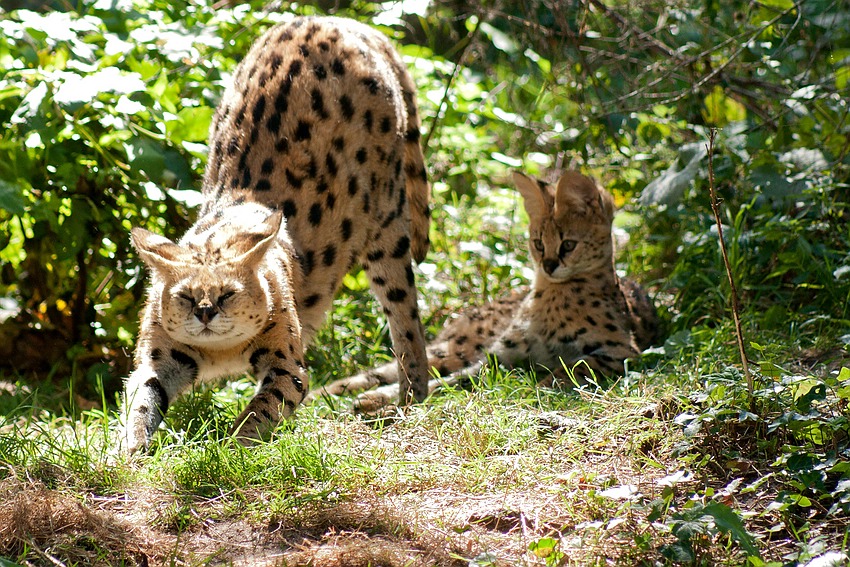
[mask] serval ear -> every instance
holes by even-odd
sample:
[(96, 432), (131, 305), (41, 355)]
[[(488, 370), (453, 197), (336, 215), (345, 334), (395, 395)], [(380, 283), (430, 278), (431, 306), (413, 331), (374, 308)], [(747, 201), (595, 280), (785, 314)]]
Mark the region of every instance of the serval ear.
[(251, 268), (255, 267), (262, 259), (277, 237), (283, 222), (283, 211), (273, 211), (261, 222), (248, 231), (235, 234), (227, 241), (228, 257), (228, 262), (232, 265)]
[(559, 180), (556, 188), (554, 211), (557, 219), (569, 215), (584, 217), (596, 216), (601, 221), (611, 222), (614, 214), (614, 202), (610, 194), (606, 191), (594, 180), (575, 171), (565, 171)]
[(145, 229), (137, 227), (131, 230), (131, 243), (144, 263), (152, 270), (160, 272), (173, 272), (184, 266), (189, 259), (189, 255), (186, 250), (166, 237), (151, 232)]
[(550, 215), (553, 209), (554, 201), (553, 197), (548, 187), (545, 183), (539, 181), (518, 171), (513, 171), (513, 178), (517, 191), (522, 195), (524, 203), (525, 209), (532, 223), (540, 223), (546, 216)]

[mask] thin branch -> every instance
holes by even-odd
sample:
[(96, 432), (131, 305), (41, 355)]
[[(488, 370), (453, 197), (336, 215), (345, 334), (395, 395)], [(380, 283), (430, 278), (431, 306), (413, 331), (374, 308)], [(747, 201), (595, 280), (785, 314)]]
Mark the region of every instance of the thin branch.
[(714, 144), (716, 135), (716, 128), (712, 128), (709, 133), (708, 156), (709, 188), (711, 205), (718, 231), (719, 241), (723, 260), (730, 286), (731, 294), (731, 305), (737, 340), (744, 374), (747, 384), (749, 396), (752, 402), (754, 389), (753, 380), (749, 368), (740, 318), (740, 302), (725, 244), (718, 200), (715, 188), (713, 161)]
[(469, 48), (473, 45), (475, 37), (477, 36), (480, 26), (484, 18), (483, 14), (478, 16), (475, 26), (467, 35), (465, 39), (466, 43), (463, 48), (456, 62), (453, 71), (446, 84), (442, 99), (439, 105), (435, 116), (422, 143), (422, 148), (427, 148), (430, 140), (432, 136), (437, 129), (440, 121), (444, 115), (448, 105), (448, 101), (451, 93), (451, 89), (462, 67), (462, 64)]

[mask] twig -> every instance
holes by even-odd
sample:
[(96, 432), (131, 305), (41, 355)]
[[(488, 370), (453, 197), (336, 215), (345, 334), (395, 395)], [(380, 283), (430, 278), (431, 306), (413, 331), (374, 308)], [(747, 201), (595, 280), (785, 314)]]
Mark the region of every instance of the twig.
[(709, 133), (708, 156), (709, 187), (711, 207), (713, 211), (718, 232), (720, 246), (725, 268), (731, 289), (731, 305), (737, 340), (744, 374), (747, 384), (749, 396), (752, 404), (754, 390), (753, 379), (749, 369), (740, 317), (740, 302), (725, 244), (717, 195), (715, 190), (713, 160), (713, 153), (716, 134), (716, 128), (711, 128)]
[(466, 43), (462, 49), (451, 75), (446, 84), (442, 99), (437, 109), (437, 112), (429, 127), (428, 132), (422, 143), (422, 148), (427, 148), (430, 140), (433, 134), (438, 128), (440, 121), (448, 107), (448, 102), (452, 87), (462, 67), (463, 62), (467, 52), (478, 33), (481, 24), (484, 18), (484, 14), (479, 15), (474, 28), (470, 31), (465, 39)]

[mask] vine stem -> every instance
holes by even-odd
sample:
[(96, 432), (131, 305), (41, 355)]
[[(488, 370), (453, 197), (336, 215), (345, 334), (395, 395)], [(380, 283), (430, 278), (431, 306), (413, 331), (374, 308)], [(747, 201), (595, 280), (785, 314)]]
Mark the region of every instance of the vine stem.
[(731, 291), (731, 307), (743, 372), (746, 380), (749, 396), (752, 402), (754, 389), (753, 378), (750, 372), (740, 317), (741, 306), (738, 293), (728, 255), (724, 239), (718, 199), (716, 195), (713, 162), (713, 154), (716, 135), (716, 128), (711, 128), (709, 133), (708, 156), (709, 189), (711, 206), (717, 227), (721, 252)]

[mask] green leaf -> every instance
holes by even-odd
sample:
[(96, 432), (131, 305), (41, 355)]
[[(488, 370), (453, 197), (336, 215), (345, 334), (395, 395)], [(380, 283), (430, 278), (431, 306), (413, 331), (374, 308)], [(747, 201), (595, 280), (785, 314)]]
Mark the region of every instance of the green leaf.
[(25, 123), (31, 118), (37, 115), (40, 107), (46, 96), (48, 91), (47, 83), (43, 81), (29, 91), (13, 114), (10, 121), (13, 124)]
[[(696, 176), (703, 160), (707, 155), (707, 150), (704, 143), (696, 142), (682, 146), (679, 159), (660, 175), (645, 187), (640, 197), (640, 204), (645, 205), (666, 205), (671, 206), (679, 203), (687, 189)], [(684, 168), (679, 163), (685, 163)]]
[(760, 0), (758, 3), (766, 7), (775, 9), (777, 11), (784, 11), (790, 9), (794, 7), (794, 0)]
[(480, 26), (481, 31), (490, 38), (494, 47), (509, 54), (515, 54), (519, 51), (519, 47), (515, 40), (509, 36), (509, 35), (488, 23), (484, 22)]
[(164, 152), (162, 146), (157, 142), (148, 138), (137, 138), (125, 144), (128, 159), (131, 167), (134, 172), (144, 172), (153, 181), (158, 181), (161, 177), (165, 162)]
[(720, 127), (726, 126), (727, 124), (744, 120), (746, 117), (746, 108), (740, 103), (731, 98), (726, 96), (722, 87), (718, 85), (713, 90), (704, 100), (704, 108), (702, 112), (704, 119), (708, 124)]
[(723, 532), (728, 534), (750, 555), (761, 557), (760, 554), (754, 543), (753, 537), (745, 528), (739, 515), (728, 506), (719, 502), (710, 502), (702, 511), (713, 518), (716, 526)]
[(212, 107), (191, 107), (183, 108), (178, 114), (176, 120), (171, 120), (166, 123), (167, 132), (174, 140), (177, 144), (184, 141), (194, 142), (205, 141), (208, 135), (210, 125), (214, 112)]
[(23, 194), (23, 186), (0, 179), (0, 207), (17, 216), (22, 216), (25, 212), (26, 200)]
[(555, 553), (559, 542), (553, 538), (542, 538), (529, 544), (529, 550), (538, 557), (542, 558), (546, 558)]

